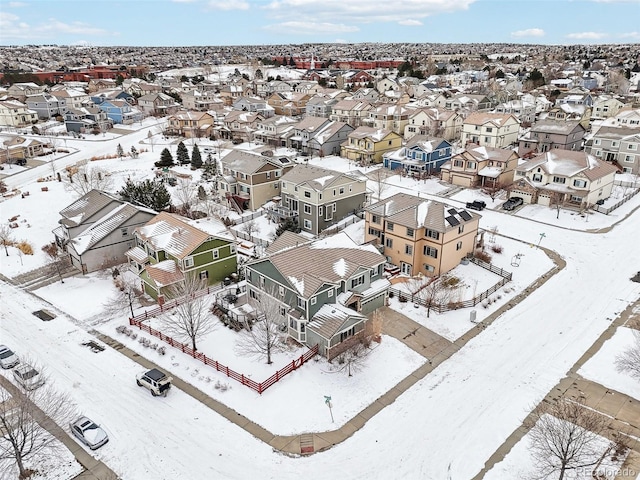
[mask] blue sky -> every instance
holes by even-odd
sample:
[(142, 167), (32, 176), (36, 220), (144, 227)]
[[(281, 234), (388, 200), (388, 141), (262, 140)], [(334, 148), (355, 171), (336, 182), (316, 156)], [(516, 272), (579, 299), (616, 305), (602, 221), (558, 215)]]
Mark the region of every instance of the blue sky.
[(584, 44), (640, 42), (640, 0), (303, 0), (130, 0), (126, 1), (86, 0), (34, 0), (12, 1), (0, 0), (0, 45), (42, 44), (112, 46), (122, 45), (150, 46), (233, 45), (270, 44), (390, 42)]

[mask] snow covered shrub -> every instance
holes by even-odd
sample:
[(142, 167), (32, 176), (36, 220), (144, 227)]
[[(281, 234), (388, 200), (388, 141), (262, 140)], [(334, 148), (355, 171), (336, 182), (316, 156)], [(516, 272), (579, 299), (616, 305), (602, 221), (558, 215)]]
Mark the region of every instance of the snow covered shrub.
[(482, 250), (476, 250), (474, 253), (474, 257), (487, 263), (490, 263), (492, 258), (490, 254)]
[(157, 349), (158, 354), (163, 355), (167, 354), (166, 353), (166, 348), (163, 346), (162, 346)]
[(490, 248), (494, 253), (499, 254), (503, 252), (503, 248), (502, 246), (497, 244), (493, 244)]
[(21, 240), (21, 241), (17, 243), (16, 247), (25, 255), (33, 255), (33, 248), (32, 246), (29, 242), (25, 240)]

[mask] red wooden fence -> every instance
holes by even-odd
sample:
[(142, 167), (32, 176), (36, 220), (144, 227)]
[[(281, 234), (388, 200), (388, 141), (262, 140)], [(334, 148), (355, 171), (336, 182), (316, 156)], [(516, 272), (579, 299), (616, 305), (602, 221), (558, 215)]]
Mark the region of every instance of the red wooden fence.
[(299, 368), (311, 358), (318, 353), (318, 345), (316, 345), (301, 356), (273, 374), (271, 377), (262, 382), (257, 382), (204, 355), (203, 353), (195, 351), (185, 344), (177, 341), (159, 331), (152, 328), (144, 323), (142, 319), (135, 317), (129, 319), (129, 323), (154, 336), (209, 366), (213, 367), (218, 371), (261, 394), (268, 388), (290, 373)]

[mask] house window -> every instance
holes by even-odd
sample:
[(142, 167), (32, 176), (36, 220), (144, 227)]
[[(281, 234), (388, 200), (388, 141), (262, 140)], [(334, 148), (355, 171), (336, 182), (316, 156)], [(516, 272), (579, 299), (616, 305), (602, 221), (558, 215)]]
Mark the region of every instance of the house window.
[(574, 186), (579, 188), (583, 188), (586, 187), (587, 183), (585, 180), (575, 179), (574, 178), (573, 185)]
[(458, 233), (461, 234), (464, 232), (464, 225), (460, 225), (458, 229)]
[(266, 178), (269, 179), (271, 178), (271, 172), (266, 172)]
[(305, 214), (311, 214), (311, 206), (305, 203), (303, 209)]
[(352, 192), (353, 191), (353, 187), (350, 183), (349, 188), (349, 192)]
[(344, 194), (345, 190), (344, 191), (344, 187), (341, 187), (339, 190), (339, 194), (342, 194), (340, 195)]
[(323, 213), (323, 208), (324, 207), (320, 206), (318, 208), (318, 216), (321, 217), (322, 217)]
[(542, 178), (543, 178), (541, 174), (534, 174), (532, 177), (533, 182), (542, 182)]
[(259, 296), (257, 294), (255, 290), (251, 289), (250, 288), (249, 293), (250, 297), (255, 300), (259, 300)]
[(393, 231), (394, 227), (394, 223), (390, 222), (387, 221), (387, 230), (389, 231)]
[(626, 155), (624, 161), (628, 163), (634, 163), (635, 159), (636, 158), (632, 155)]
[(279, 287), (278, 292), (280, 297), (283, 297), (284, 295), (284, 287), (280, 286)]
[(312, 228), (312, 223), (310, 220), (306, 219), (304, 219), (303, 224), (304, 229), (309, 230), (313, 229)]
[(284, 317), (286, 314), (286, 308), (281, 306), (280, 307), (280, 316)]
[[(467, 168), (470, 169), (476, 169), (476, 162), (468, 161), (467, 164)], [(489, 139), (485, 140), (488, 141), (488, 140)]]
[(439, 232), (428, 229), (426, 229), (425, 233), (426, 237), (431, 238), (437, 240), (439, 239)]
[(405, 254), (408, 255), (412, 255), (413, 253), (413, 246), (408, 244), (405, 244)]
[(385, 241), (385, 246), (388, 248), (392, 248), (393, 244), (393, 240), (389, 238), (386, 238)]
[(308, 191), (304, 191), (304, 197), (307, 198), (311, 198), (311, 193)]
[(236, 252), (236, 246), (235, 244), (231, 244), (230, 247), (230, 252), (231, 254), (235, 254)]
[(616, 147), (618, 146), (618, 142), (616, 141), (612, 141), (611, 145), (612, 147)]
[(486, 131), (487, 133), (491, 133), (492, 131), (492, 127), (486, 127)]
[(628, 150), (636, 150), (637, 146), (636, 144), (628, 144)]
[(429, 256), (433, 258), (437, 258), (438, 252), (436, 248), (429, 246), (425, 246), (423, 252), (425, 256)]
[(380, 217), (376, 215), (372, 215), (372, 222), (378, 224), (380, 223)]
[(413, 237), (414, 235), (414, 229), (412, 228), (407, 227), (406, 231), (406, 235), (410, 237)]
[(458, 251), (462, 249), (463, 243), (464, 242), (461, 241), (457, 242), (456, 247), (456, 251)]
[(454, 162), (454, 166), (457, 167), (463, 167), (464, 165), (464, 161), (460, 160), (455, 160)]
[(553, 183), (564, 184), (565, 184), (567, 178), (563, 177), (554, 176), (553, 179)]
[(216, 249), (211, 253), (213, 253), (213, 257), (214, 259), (218, 259), (219, 257), (219, 251), (220, 250)]
[(297, 300), (297, 306), (300, 308), (304, 309), (305, 307), (305, 301), (302, 297), (298, 297)]
[(330, 289), (329, 291), (328, 289), (327, 296), (330, 298), (334, 297), (333, 296), (333, 289)]
[(352, 279), (351, 282), (351, 288), (357, 287), (358, 286), (364, 284), (365, 280), (365, 278), (364, 274)]
[(208, 279), (209, 277), (209, 272), (206, 270), (199, 272), (199, 278), (202, 280)]
[(425, 269), (426, 271), (431, 273), (435, 271), (435, 267), (431, 266), (433, 265), (424, 264)]
[(370, 227), (368, 230), (368, 234), (380, 238), (381, 236), (381, 231)]
[(285, 190), (287, 189), (287, 183), (283, 181), (282, 182), (282, 189)]
[(265, 287), (265, 277), (261, 275), (259, 278), (260, 287), (263, 288)]
[(189, 268), (193, 266), (194, 264), (194, 262), (193, 257), (185, 257), (183, 261), (184, 266), (185, 268)]
[(355, 333), (355, 326), (354, 326), (349, 329), (345, 331), (340, 333), (340, 342), (342, 342), (353, 336)]
[(317, 299), (315, 296), (311, 298), (311, 305), (315, 305), (317, 303)]
[(121, 232), (122, 236), (127, 236), (128, 234), (128, 228), (121, 228)]

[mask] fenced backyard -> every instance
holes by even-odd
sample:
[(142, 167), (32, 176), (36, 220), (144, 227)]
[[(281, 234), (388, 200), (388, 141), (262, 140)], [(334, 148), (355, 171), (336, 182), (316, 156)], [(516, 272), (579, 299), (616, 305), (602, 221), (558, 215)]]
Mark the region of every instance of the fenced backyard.
[(633, 190), (622, 197), (623, 198), (614, 204), (606, 206), (602, 205), (594, 205), (593, 209), (598, 212), (607, 215), (614, 210), (618, 208), (625, 203), (630, 200), (636, 195), (640, 192), (640, 188), (638, 188), (635, 182), (623, 182), (615, 181), (614, 185), (626, 188), (633, 188)]
[(431, 304), (420, 295), (412, 294), (403, 290), (390, 287), (389, 292), (406, 301), (430, 308), (430, 309), (439, 313), (465, 308), (473, 307), (489, 297), (512, 279), (512, 273), (494, 265), (474, 257), (469, 259), (471, 262), (500, 276), (501, 278), (498, 282), (488, 289), (468, 300), (444, 303), (432, 301)]

